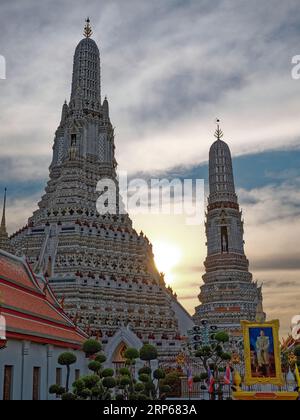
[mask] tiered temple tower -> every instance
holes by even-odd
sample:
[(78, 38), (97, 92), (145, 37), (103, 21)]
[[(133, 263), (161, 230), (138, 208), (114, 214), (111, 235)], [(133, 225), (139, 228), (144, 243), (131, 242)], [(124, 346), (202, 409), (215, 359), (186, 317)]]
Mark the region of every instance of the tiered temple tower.
[(222, 139), (223, 135), (218, 123), (216, 134), (217, 141), (211, 147), (209, 157), (209, 187), (210, 191), (208, 202), (206, 226), (207, 246), (208, 253), (205, 263), (206, 272), (203, 277), (204, 284), (201, 288), (199, 298), (201, 305), (197, 307), (194, 317), (195, 323), (200, 325), (202, 319), (208, 320), (210, 324), (214, 324), (227, 331), (240, 331), (240, 320), (255, 320), (258, 306), (261, 309), (262, 297), (261, 287), (252, 281), (252, 275), (249, 271), (249, 264), (244, 251), (244, 231), (242, 217), (235, 188), (231, 154), (229, 147)]
[[(163, 277), (156, 269), (151, 245), (143, 233), (139, 234), (134, 230), (128, 214), (97, 214), (96, 202), (100, 194), (96, 192), (96, 184), (103, 178), (111, 178), (117, 185), (114, 132), (110, 119), (108, 99), (101, 101), (100, 55), (97, 45), (91, 38), (92, 31), (88, 19), (83, 37), (76, 49), (74, 59), (72, 89), (70, 101), (63, 104), (61, 120), (54, 139), (53, 157), (50, 169), (50, 178), (38, 209), (29, 220), (27, 225), (12, 237), (12, 242), (19, 255), (26, 255), (34, 271), (45, 275), (63, 304), (66, 311), (80, 327), (84, 327), (90, 335), (101, 338), (104, 344), (109, 342), (121, 327), (133, 332), (139, 340), (156, 343), (164, 356), (178, 351), (182, 342), (180, 338), (192, 324), (192, 320), (178, 302), (170, 289), (166, 288)], [(115, 341), (114, 346), (119, 345), (120, 353), (125, 343)]]

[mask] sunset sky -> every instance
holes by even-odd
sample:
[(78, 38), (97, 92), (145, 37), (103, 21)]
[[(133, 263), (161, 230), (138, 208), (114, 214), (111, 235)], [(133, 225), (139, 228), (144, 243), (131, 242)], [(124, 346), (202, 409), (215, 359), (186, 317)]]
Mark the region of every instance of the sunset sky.
[[(92, 0), (85, 4), (81, 1), (31, 0), (24, 2), (1, 0), (0, 19), (1, 28), (0, 53), (7, 61), (7, 80), (0, 80), (0, 189), (8, 188), (8, 227), (10, 233), (24, 225), (36, 206), (47, 180), (55, 130), (59, 123), (62, 104), (65, 99), (69, 100), (74, 49), (81, 38), (85, 17), (90, 16), (94, 32), (93, 37), (100, 47), (102, 72), (102, 96), (108, 95), (112, 123), (116, 128), (117, 157), (119, 169), (128, 171), (131, 176), (204, 179), (207, 185), (209, 148), (214, 140), (215, 118), (220, 117), (225, 140), (232, 150), (236, 185), (245, 220), (246, 251), (254, 279), (264, 284), (264, 305), (269, 319), (280, 318), (283, 335), (288, 332), (292, 316), (300, 313), (300, 118), (300, 80), (292, 79), (292, 57), (300, 54), (300, 0), (213, 0)], [(153, 243), (158, 267), (166, 272), (166, 280), (177, 293), (182, 304), (193, 314), (204, 271), (203, 264), (206, 254), (204, 226), (187, 226), (183, 216), (139, 215), (133, 217), (136, 230), (143, 230)]]

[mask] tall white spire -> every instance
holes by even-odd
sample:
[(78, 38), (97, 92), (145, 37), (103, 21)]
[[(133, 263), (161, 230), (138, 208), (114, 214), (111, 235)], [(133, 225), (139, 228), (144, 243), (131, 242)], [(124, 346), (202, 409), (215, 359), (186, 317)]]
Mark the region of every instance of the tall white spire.
[(72, 86), (71, 101), (77, 99), (81, 99), (83, 102), (82, 108), (85, 108), (97, 110), (101, 104), (101, 83), (100, 60), (100, 53), (97, 45), (95, 41), (91, 39), (92, 31), (89, 18), (87, 19), (84, 31), (84, 39), (81, 40), (76, 49), (74, 57), (73, 70), (73, 77)]
[(4, 191), (3, 208), (2, 217), (1, 221), (0, 230), (0, 249), (1, 249), (8, 252), (12, 252), (12, 249), (8, 235), (6, 227), (6, 202), (7, 190), (6, 187)]
[(244, 231), (242, 217), (235, 189), (231, 153), (227, 144), (222, 140), (223, 134), (217, 119), (217, 129), (215, 133), (216, 140), (211, 147), (209, 157), (209, 185), (210, 191), (206, 224), (207, 246), (207, 257), (205, 261), (206, 272), (203, 277), (204, 283), (201, 287), (199, 298), (201, 305), (196, 308), (195, 320), (196, 324), (203, 319), (208, 319), (211, 324), (219, 324), (226, 330), (234, 332), (240, 332), (240, 320), (255, 320), (258, 304), (258, 310), (262, 318), (265, 316), (262, 309), (262, 300), (261, 291), (252, 280), (252, 275), (249, 271), (249, 264), (244, 251)]
[(5, 229), (6, 232), (6, 202), (7, 188), (5, 188), (4, 193), (3, 206), (3, 210), (1, 224), (1, 231)]
[(209, 155), (209, 185), (210, 191), (209, 202), (212, 203), (220, 201), (232, 201), (237, 203), (237, 197), (235, 192), (235, 188), (231, 153), (229, 147), (222, 139), (224, 135), (221, 129), (220, 130), (219, 120), (217, 120), (217, 129), (214, 136), (218, 139), (216, 140), (211, 147)]

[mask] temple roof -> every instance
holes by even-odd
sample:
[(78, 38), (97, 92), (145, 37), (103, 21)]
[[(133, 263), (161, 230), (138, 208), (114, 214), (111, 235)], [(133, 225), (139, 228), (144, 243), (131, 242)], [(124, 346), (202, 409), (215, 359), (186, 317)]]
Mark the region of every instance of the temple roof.
[(55, 345), (62, 347), (77, 349), (81, 348), (82, 344), (87, 338), (86, 334), (78, 328), (73, 323), (64, 312), (61, 306), (55, 297), (49, 285), (42, 278), (37, 279), (31, 271), (29, 266), (25, 260), (16, 257), (0, 250), (0, 291), (1, 297), (0, 306), (1, 314), (5, 317), (7, 330), (6, 334), (7, 338), (22, 339), (26, 339), (35, 342)]

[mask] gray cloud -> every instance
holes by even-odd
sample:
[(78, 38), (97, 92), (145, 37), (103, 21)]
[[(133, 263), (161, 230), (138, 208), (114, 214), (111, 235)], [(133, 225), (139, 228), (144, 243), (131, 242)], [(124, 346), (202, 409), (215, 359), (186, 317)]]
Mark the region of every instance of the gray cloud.
[[(300, 83), (291, 79), (291, 57), (300, 53), (300, 9), (298, 0), (239, 1), (227, 0), (154, 0), (150, 2), (143, 0), (92, 0), (87, 3), (77, 0), (28, 0), (21, 2), (2, 0), (0, 22), (2, 30), (0, 52), (7, 60), (7, 81), (0, 81), (0, 156), (1, 182), (32, 184), (34, 179), (46, 177), (51, 158), (53, 137), (60, 118), (60, 110), (64, 99), (69, 97), (73, 54), (76, 44), (80, 40), (84, 17), (91, 15), (95, 38), (101, 48), (103, 93), (109, 96), (112, 121), (116, 127), (117, 157), (122, 170), (155, 172), (178, 166), (188, 167), (207, 161), (208, 149), (213, 140), (214, 120), (217, 115), (222, 118), (222, 126), (235, 156), (290, 146), (299, 147), (299, 97), (297, 88)], [(298, 269), (294, 251), (299, 249), (299, 181), (290, 182), (291, 173), (282, 173), (280, 186), (271, 185), (263, 188), (239, 190), (241, 201), (245, 208), (247, 253), (261, 281), (273, 280), (276, 285), (268, 291), (265, 304), (271, 316), (281, 314), (286, 330), (291, 315), (299, 306), (298, 288), (286, 285), (287, 291), (283, 293), (274, 277), (278, 275), (279, 270), (290, 265)], [(25, 223), (38, 201), (39, 193), (29, 191), (9, 203), (10, 230)], [(286, 269), (285, 282), (295, 282), (299, 272)], [(196, 285), (198, 264), (201, 273), (202, 257), (191, 265), (195, 280), (190, 283)], [(280, 305), (284, 300), (291, 304), (290, 309)], [(279, 255), (278, 262), (274, 261), (273, 255)], [(199, 242), (206, 242), (203, 234)], [(199, 292), (196, 288), (194, 302)]]
[[(300, 270), (300, 261), (299, 254), (289, 255), (284, 255), (282, 253), (278, 255), (266, 256), (262, 256), (261, 258), (257, 258), (251, 263), (253, 271), (261, 271), (265, 270), (269, 271), (282, 270)], [(299, 281), (299, 287), (300, 285), (300, 279)]]
[(47, 156), (50, 164), (53, 135), (58, 123), (61, 105), (70, 92), (72, 57), (76, 43), (80, 38), (84, 18), (88, 13), (92, 18), (95, 38), (101, 47), (103, 79), (103, 94), (108, 94), (111, 102), (112, 119), (117, 128), (118, 159), (122, 168), (134, 171), (145, 169), (153, 171), (181, 164), (187, 165), (206, 160), (215, 116), (221, 115), (235, 155), (294, 143), (298, 130), (298, 98), (296, 84), (291, 78), (291, 57), (298, 53), (300, 33), (298, 26), (300, 12), (297, 0), (241, 1), (218, 0), (213, 2), (206, 0), (183, 1), (169, 0), (148, 2), (139, 0), (103, 0), (100, 7), (98, 1), (93, 0), (84, 6), (80, 0), (49, 1), (29, 0), (23, 3), (2, 1), (0, 21), (3, 33), (0, 43), (0, 53), (6, 56), (8, 65), (8, 80), (0, 84), (0, 152), (2, 156), (31, 155), (34, 166), (39, 166), (40, 156)]

